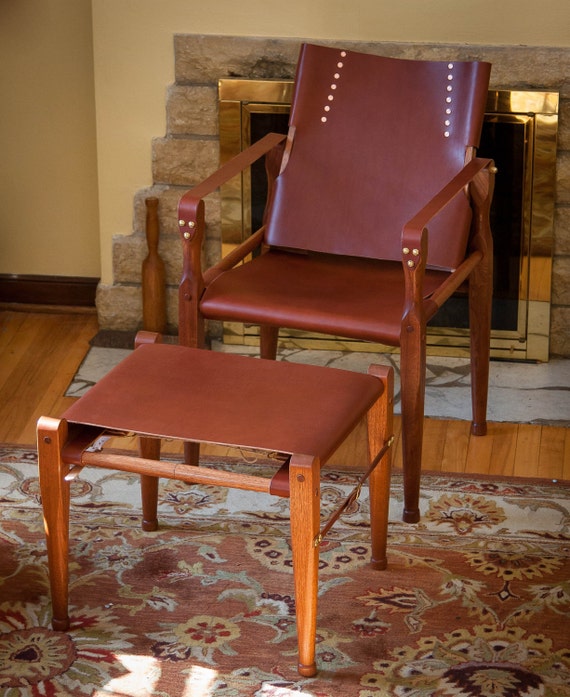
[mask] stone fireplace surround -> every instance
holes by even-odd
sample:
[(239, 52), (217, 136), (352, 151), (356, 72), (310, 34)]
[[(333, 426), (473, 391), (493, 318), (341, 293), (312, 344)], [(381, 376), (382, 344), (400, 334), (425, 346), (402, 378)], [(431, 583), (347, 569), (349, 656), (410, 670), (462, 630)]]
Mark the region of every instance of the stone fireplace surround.
[[(174, 40), (175, 64), (175, 83), (168, 88), (166, 98), (167, 134), (154, 139), (152, 145), (153, 185), (136, 193), (134, 201), (133, 232), (128, 235), (117, 235), (113, 241), (113, 284), (98, 286), (97, 309), (101, 329), (132, 331), (142, 326), (141, 264), (146, 254), (144, 198), (158, 195), (161, 232), (160, 253), (166, 264), (169, 331), (177, 333), (177, 287), (181, 266), (180, 242), (177, 227), (177, 204), (182, 192), (199, 182), (216, 168), (218, 161), (217, 81), (221, 78), (234, 77), (269, 79), (293, 78), (301, 39), (187, 35), (175, 35)], [(550, 340), (550, 355), (570, 357), (570, 49), (545, 47), (353, 42), (330, 41), (321, 43), (401, 58), (444, 60), (487, 60), (493, 64), (491, 88), (552, 90), (560, 93), (559, 129), (557, 155), (557, 188), (554, 227), (554, 246)], [(213, 194), (207, 207), (208, 228), (204, 262), (209, 265), (219, 259), (221, 248), (219, 196)], [(221, 328), (215, 324), (208, 329), (213, 337), (220, 336)]]

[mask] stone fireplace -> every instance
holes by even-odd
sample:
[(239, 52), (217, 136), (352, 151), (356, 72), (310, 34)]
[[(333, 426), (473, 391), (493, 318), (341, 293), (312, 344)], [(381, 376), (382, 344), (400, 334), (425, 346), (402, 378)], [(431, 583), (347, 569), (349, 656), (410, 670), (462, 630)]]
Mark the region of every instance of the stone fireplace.
[[(160, 252), (166, 264), (168, 289), (168, 318), (171, 332), (176, 332), (177, 286), (181, 261), (177, 224), (176, 205), (181, 194), (215, 169), (219, 161), (220, 125), (218, 118), (218, 83), (220, 79), (245, 78), (256, 81), (277, 80), (285, 83), (293, 78), (300, 40), (183, 35), (174, 38), (176, 82), (167, 91), (167, 135), (153, 141), (152, 153), (154, 186), (138, 192), (135, 198), (133, 234), (115, 237), (113, 247), (114, 284), (98, 288), (97, 305), (101, 329), (135, 330), (140, 326), (142, 317), (141, 266), (146, 251), (144, 198), (151, 195), (160, 197), (161, 242)], [(541, 351), (524, 355), (508, 349), (495, 355), (543, 361), (550, 355), (570, 356), (570, 137), (570, 84), (566, 76), (570, 73), (570, 50), (548, 48), (343, 42), (344, 47), (404, 58), (445, 60), (480, 59), (493, 62), (491, 89), (559, 93), (559, 142), (552, 144), (556, 161), (556, 194), (553, 187), (549, 220), (542, 221), (542, 230), (539, 253), (547, 273), (543, 278), (536, 270), (534, 284), (549, 305), (546, 315), (534, 330), (531, 326), (533, 308), (522, 309), (530, 330), (546, 335), (546, 356), (543, 341)], [(207, 264), (219, 259), (223, 243), (220, 195), (214, 195), (208, 207), (208, 236), (205, 252)], [(213, 336), (221, 337), (222, 328), (214, 324), (208, 329)], [(222, 119), (222, 142), (225, 127)]]

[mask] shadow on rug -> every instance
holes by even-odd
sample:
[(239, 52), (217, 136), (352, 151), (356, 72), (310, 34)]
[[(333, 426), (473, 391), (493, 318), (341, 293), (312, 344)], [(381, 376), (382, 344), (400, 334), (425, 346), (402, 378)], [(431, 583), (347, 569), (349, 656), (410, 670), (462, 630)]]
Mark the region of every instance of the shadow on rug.
[[(317, 658), (318, 676), (302, 680), (296, 672), (297, 656), (291, 562), (288, 541), (288, 501), (258, 494), (164, 481), (159, 514), (162, 527), (155, 534), (140, 531), (138, 480), (133, 475), (86, 469), (72, 487), (71, 540), (71, 628), (67, 634), (52, 631), (35, 450), (0, 447), (0, 693), (4, 697), (84, 695), (134, 697), (199, 697), (374, 696), (509, 697), (570, 695), (570, 649), (567, 630), (570, 619), (570, 489), (562, 486), (425, 475), (422, 492), (422, 523), (413, 526), (400, 523), (402, 480), (394, 476), (388, 571), (370, 570), (366, 494), (332, 530), (321, 551)], [(332, 509), (351, 489), (355, 475), (324, 470), (322, 487), (324, 507)]]

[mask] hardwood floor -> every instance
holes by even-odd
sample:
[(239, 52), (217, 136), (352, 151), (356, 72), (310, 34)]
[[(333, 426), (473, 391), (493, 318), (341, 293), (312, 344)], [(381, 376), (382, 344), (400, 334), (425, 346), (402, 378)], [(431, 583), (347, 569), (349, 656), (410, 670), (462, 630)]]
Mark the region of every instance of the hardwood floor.
[(29, 445), (36, 443), (35, 424), (40, 415), (58, 415), (75, 400), (64, 396), (67, 388), (89, 347), (89, 341), (98, 331), (96, 313), (64, 313), (0, 311), (0, 442)]
[[(75, 399), (63, 396), (88, 349), (90, 339), (98, 332), (97, 318), (94, 312), (67, 312), (54, 310), (50, 312), (23, 312), (5, 309), (0, 311), (0, 442), (30, 446), (35, 443), (35, 424), (40, 415), (59, 415)], [(468, 422), (427, 418), (425, 422), (423, 466), (424, 471), (476, 473), (492, 475), (570, 480), (570, 429), (527, 424), (490, 423), (487, 437), (471, 437)], [(363, 444), (363, 433), (357, 432), (356, 437), (346, 443), (333, 460), (335, 464), (354, 460)], [(394, 463), (397, 468), (401, 463), (400, 420), (396, 418)], [(170, 450), (179, 451), (176, 445)]]

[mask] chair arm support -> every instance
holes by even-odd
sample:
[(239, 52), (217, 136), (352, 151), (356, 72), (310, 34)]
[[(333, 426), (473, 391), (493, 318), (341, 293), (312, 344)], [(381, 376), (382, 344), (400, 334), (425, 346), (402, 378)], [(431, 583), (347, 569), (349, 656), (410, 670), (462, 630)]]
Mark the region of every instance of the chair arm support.
[[(184, 267), (186, 276), (201, 274), (201, 250), (205, 221), (205, 215), (203, 198), (237, 175), (260, 158), (273, 150), (286, 139), (286, 135), (270, 133), (231, 159), (210, 176), (198, 185), (184, 194), (180, 200), (178, 208), (179, 222), (179, 227), (183, 240)], [(203, 279), (208, 283), (220, 273), (234, 266), (259, 245), (262, 235), (256, 233), (247, 240), (229, 255), (227, 260), (223, 260)]]
[(237, 265), (258, 247), (262, 243), (265, 232), (265, 225), (250, 236), (213, 266), (203, 273), (204, 285), (207, 286), (217, 278), (221, 274)]
[[(182, 345), (193, 346), (202, 346), (204, 339), (204, 329), (198, 306), (204, 287), (205, 280), (202, 271), (202, 243), (205, 232), (205, 212), (204, 197), (211, 193), (277, 146), (285, 139), (285, 135), (270, 133), (227, 162), (215, 172), (195, 187), (184, 194), (180, 200), (178, 208), (178, 223), (182, 241), (182, 272), (179, 288), (179, 340)], [(216, 274), (216, 270), (207, 276), (210, 281)], [(249, 243), (258, 242), (256, 238)]]

